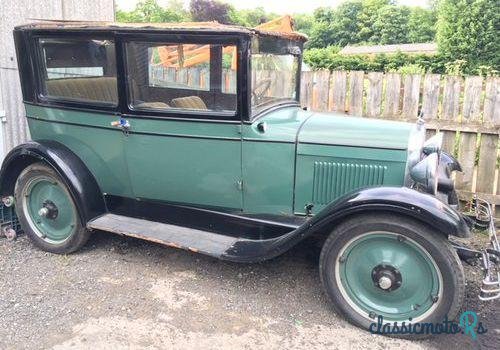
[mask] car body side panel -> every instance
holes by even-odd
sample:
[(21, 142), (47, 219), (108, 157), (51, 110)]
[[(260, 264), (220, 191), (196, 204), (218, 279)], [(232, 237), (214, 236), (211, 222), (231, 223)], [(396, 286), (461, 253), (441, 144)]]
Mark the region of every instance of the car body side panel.
[[(244, 211), (248, 213), (261, 213), (281, 215), (293, 215), (294, 171), (296, 149), (296, 136), (300, 127), (312, 113), (304, 111), (296, 107), (289, 107), (270, 112), (251, 124), (244, 124), (242, 131), (243, 140), (242, 149), (243, 195)], [(259, 130), (260, 123), (265, 126), (265, 130)]]
[(357, 189), (376, 186), (402, 186), (404, 181), (406, 162), (406, 151), (402, 150), (379, 149), (339, 146), (331, 146), (307, 144), (298, 144), (295, 195), (295, 214), (306, 214), (305, 206), (312, 205), (311, 213), (315, 214), (320, 212), (327, 205), (343, 195)]
[(242, 210), (242, 193), (237, 181), (241, 181), (241, 139), (239, 123), (208, 122), (164, 119), (129, 118), (131, 134), (127, 136), (125, 149), (134, 195), (140, 198), (177, 202), (196, 205), (218, 207), (230, 210)]
[(133, 197), (130, 181), (125, 159), (123, 133), (110, 125), (112, 121), (118, 120), (117, 116), (111, 113), (80, 111), (45, 107), (26, 104), (26, 110), (31, 136), (34, 141), (43, 140), (52, 140), (60, 143), (67, 147), (81, 159), (94, 176), (103, 192), (126, 197)]
[(301, 129), (298, 139), (299, 143), (306, 143), (349, 146), (367, 148), (373, 148), (396, 149), (405, 150), (408, 146), (408, 140), (414, 124), (403, 122), (363, 118), (351, 116), (347, 117), (342, 114), (329, 112), (327, 113), (316, 113), (310, 118), (307, 121)]

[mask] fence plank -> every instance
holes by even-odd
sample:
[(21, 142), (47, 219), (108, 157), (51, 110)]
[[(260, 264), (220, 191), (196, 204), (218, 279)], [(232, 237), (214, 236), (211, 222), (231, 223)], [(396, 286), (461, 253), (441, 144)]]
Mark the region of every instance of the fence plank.
[(492, 135), (482, 134), (481, 136), (480, 149), (477, 178), (476, 191), (482, 193), (487, 193), (489, 194), (493, 192), (494, 180), (496, 167), (497, 153), (498, 139), (498, 135)]
[(349, 80), (349, 106), (348, 113), (352, 115), (362, 116), (363, 108), (363, 91), (364, 71), (350, 71)]
[(451, 120), (458, 120), (459, 114), (459, 108), (461, 85), (461, 78), (456, 76), (446, 76), (443, 93), (442, 119)]
[[(440, 119), (454, 121), (458, 123), (459, 118), (461, 85), (462, 79), (457, 76), (446, 76), (444, 84), (443, 92), (442, 111)], [(443, 149), (456, 157), (455, 150), (455, 144), (457, 137), (457, 131), (443, 131)]]
[(329, 89), (330, 85), (330, 72), (327, 70), (323, 70), (319, 71), (316, 71), (314, 75), (314, 81), (315, 83), (313, 89), (313, 109), (320, 111), (324, 111), (328, 110)]
[(403, 109), (402, 114), (405, 119), (413, 120), (417, 117), (419, 104), (420, 88), (421, 76), (414, 74), (409, 74), (404, 77), (404, 86), (403, 105)]
[(463, 104), (462, 115), (463, 121), (475, 121), (479, 120), (481, 114), (480, 105), (482, 85), (483, 77), (475, 76), (470, 76), (466, 78), (464, 86), (464, 100)]
[(456, 156), (455, 152), (455, 143), (457, 132), (455, 131), (441, 131), (443, 134), (443, 141), (442, 146), (443, 150), (452, 155)]
[(341, 112), (346, 112), (346, 101), (347, 79), (347, 72), (343, 71), (333, 71), (332, 74), (332, 86), (331, 90), (332, 100), (331, 110)]
[(476, 133), (462, 132), (460, 135), (459, 161), (462, 167), (463, 171), (462, 173), (458, 173), (456, 179), (456, 187), (460, 190), (473, 191), (472, 185), (474, 170), (475, 159), (476, 149), (476, 139), (477, 135)]
[(368, 82), (369, 82), (367, 98), (367, 105), (366, 103), (367, 108), (366, 115), (373, 118), (380, 117), (381, 112), (381, 108), (383, 79), (383, 73), (375, 72), (369, 72), (368, 75)]
[(394, 118), (399, 116), (400, 101), (401, 81), (401, 75), (394, 73), (387, 73), (386, 76), (386, 81), (385, 104), (383, 116), (389, 118)]
[(313, 79), (314, 75), (314, 71), (306, 71), (302, 73), (301, 90), (300, 94), (301, 98), (301, 103), (303, 107), (306, 107), (311, 108), (312, 106), (312, 99), (313, 85), (314, 81)]
[(500, 78), (496, 77), (491, 77), (486, 80), (485, 91), (484, 110), (483, 117), (485, 122), (498, 126), (500, 125)]
[(422, 111), (424, 119), (427, 120), (437, 119), (440, 88), (440, 74), (426, 74), (424, 78), (423, 90), (422, 105)]

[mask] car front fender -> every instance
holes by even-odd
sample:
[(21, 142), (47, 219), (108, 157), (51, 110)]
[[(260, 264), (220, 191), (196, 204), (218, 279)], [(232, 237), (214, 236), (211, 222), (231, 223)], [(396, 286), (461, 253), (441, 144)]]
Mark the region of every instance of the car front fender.
[(94, 177), (81, 159), (65, 146), (55, 141), (32, 141), (20, 145), (11, 150), (6, 156), (2, 164), (0, 171), (0, 193), (1, 197), (13, 195), (16, 181), (21, 172), (29, 165), (36, 162), (42, 162), (53, 168), (63, 180), (67, 186), (76, 205), (83, 225), (84, 225), (91, 219), (105, 212), (105, 206), (103, 196)]
[(221, 258), (241, 262), (255, 262), (269, 259), (277, 256), (287, 251), (307, 237), (315, 233), (321, 232), (328, 233), (332, 231), (334, 227), (347, 218), (365, 213), (382, 212), (393, 212), (423, 222), (436, 230), (436, 234), (446, 236), (468, 237), (471, 235), (469, 227), (463, 216), (448, 205), (429, 195), (404, 187), (374, 187), (355, 191), (340, 198), (325, 207), (317, 214), (292, 231), (276, 238), (264, 240), (251, 240), (243, 239), (236, 242)]
[(463, 216), (458, 212), (447, 204), (429, 194), (422, 193), (412, 189), (404, 187), (373, 187), (359, 190), (348, 194), (327, 206), (314, 217), (309, 224), (312, 227), (323, 227), (330, 222), (340, 220), (348, 216), (364, 212), (383, 211), (397, 213), (408, 216), (424, 223), (436, 229), (437, 232), (446, 236), (469, 237), (471, 235), (469, 227)]

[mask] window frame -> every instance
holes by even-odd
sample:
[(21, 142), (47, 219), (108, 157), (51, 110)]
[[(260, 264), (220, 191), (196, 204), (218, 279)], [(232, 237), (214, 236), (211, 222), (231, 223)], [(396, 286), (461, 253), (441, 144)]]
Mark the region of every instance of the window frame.
[[(117, 55), (122, 61), (121, 69), (117, 74), (123, 78), (120, 88), (124, 91), (123, 95), (124, 99), (121, 106), (125, 117), (150, 118), (156, 119), (187, 120), (218, 122), (236, 122), (240, 123), (245, 113), (246, 108), (244, 108), (246, 97), (244, 93), (247, 89), (242, 78), (247, 65), (247, 60), (245, 52), (248, 52), (245, 43), (250, 41), (239, 35), (229, 35), (225, 34), (219, 35), (212, 34), (170, 33), (153, 34), (149, 33), (117, 33)], [(132, 42), (177, 44), (210, 44), (233, 45), (237, 47), (237, 58), (238, 66), (236, 74), (236, 110), (231, 112), (178, 109), (162, 109), (134, 108), (131, 103), (130, 98), (130, 88), (128, 80), (127, 59), (126, 44)]]
[[(296, 95), (295, 99), (281, 102), (281, 103), (272, 104), (262, 109), (257, 113), (253, 115), (253, 108), (251, 104), (252, 80), (253, 68), (251, 63), (252, 61), (250, 56), (248, 60), (248, 72), (249, 76), (248, 87), (248, 100), (247, 123), (251, 124), (255, 122), (268, 112), (281, 107), (288, 106), (301, 107), (301, 84), (304, 46), (303, 42), (290, 39), (267, 37), (263, 39), (271, 42), (274, 41), (273, 46), (276, 46), (275, 54), (290, 54), (298, 58), (298, 65), (296, 74), (295, 89)], [(249, 56), (254, 55), (253, 48), (254, 50), (255, 41), (260, 39), (258, 37), (254, 37), (250, 43)], [(288, 51), (289, 46), (295, 46), (300, 49), (300, 53), (295, 54)]]
[[(32, 34), (31, 41), (33, 50), (35, 73), (35, 78), (36, 100), (37, 104), (50, 107), (60, 107), (64, 108), (108, 111), (118, 113), (120, 110), (121, 100), (119, 78), (120, 73), (118, 61), (118, 46), (115, 33), (111, 32), (67, 31), (62, 32), (54, 31), (37, 31)], [(75, 99), (69, 99), (62, 97), (54, 97), (43, 95), (45, 77), (44, 72), (46, 68), (40, 43), (44, 39), (58, 39), (70, 41), (73, 40), (109, 40), (113, 42), (115, 46), (115, 58), (117, 87), (117, 101), (110, 103), (88, 100), (79, 101)]]

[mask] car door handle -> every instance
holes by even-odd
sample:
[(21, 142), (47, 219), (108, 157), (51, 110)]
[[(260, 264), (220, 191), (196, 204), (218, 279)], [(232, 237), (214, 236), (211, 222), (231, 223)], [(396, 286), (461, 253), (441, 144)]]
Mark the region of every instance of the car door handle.
[(130, 124), (128, 120), (123, 118), (119, 118), (121, 119), (111, 122), (111, 126), (118, 128), (120, 128), (124, 133), (124, 134), (128, 135), (129, 133), (130, 128)]

